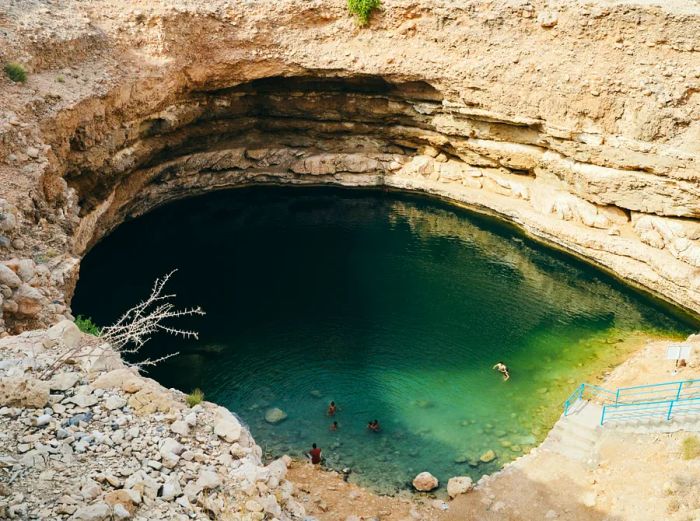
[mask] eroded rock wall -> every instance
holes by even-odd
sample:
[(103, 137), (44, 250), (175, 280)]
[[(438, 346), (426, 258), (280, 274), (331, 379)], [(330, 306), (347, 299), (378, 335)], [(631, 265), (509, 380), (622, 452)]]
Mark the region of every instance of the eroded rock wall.
[[(11, 8), (0, 23), (11, 28), (7, 56), (23, 58), (33, 69), (27, 86), (4, 84), (0, 139), (0, 179), (3, 183), (0, 228), (0, 255), (19, 280), (0, 282), (4, 329), (17, 330), (65, 315), (82, 254), (120, 222), (173, 199), (229, 187), (269, 183), (388, 187), (429, 193), (510, 218), (532, 235), (587, 258), (626, 279), (690, 310), (700, 312), (700, 145), (700, 42), (700, 12), (685, 1), (639, 6), (624, 2), (545, 2), (521, 0), (440, 2), (391, 0), (373, 18), (369, 29), (358, 29), (340, 0), (307, 3), (299, 0), (254, 3), (162, 1), (132, 6), (107, 0), (86, 5), (70, 1), (58, 8), (27, 1), (35, 10)], [(20, 274), (20, 262), (33, 267)], [(82, 42), (70, 51), (65, 42)]]

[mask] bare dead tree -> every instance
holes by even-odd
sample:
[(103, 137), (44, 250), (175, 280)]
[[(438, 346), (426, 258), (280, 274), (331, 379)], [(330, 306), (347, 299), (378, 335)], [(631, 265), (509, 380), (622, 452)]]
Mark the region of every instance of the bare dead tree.
[[(174, 270), (154, 282), (150, 295), (144, 300), (128, 310), (112, 325), (103, 328), (99, 336), (101, 343), (92, 347), (86, 352), (81, 352), (84, 346), (78, 346), (63, 353), (42, 373), (41, 378), (50, 378), (56, 371), (70, 359), (85, 358), (98, 355), (104, 344), (109, 344), (110, 348), (121, 355), (137, 354), (156, 332), (164, 332), (178, 337), (199, 339), (196, 331), (182, 329), (163, 324), (166, 320), (206, 314), (200, 307), (177, 309), (171, 300), (177, 295), (164, 293), (165, 286), (172, 276), (178, 270)], [(173, 352), (154, 359), (148, 358), (138, 362), (128, 364), (140, 370), (148, 366), (153, 366), (180, 353)]]

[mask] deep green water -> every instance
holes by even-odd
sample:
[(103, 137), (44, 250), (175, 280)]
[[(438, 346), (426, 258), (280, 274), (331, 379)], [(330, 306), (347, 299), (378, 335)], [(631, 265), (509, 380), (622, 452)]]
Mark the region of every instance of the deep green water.
[[(98, 324), (112, 323), (123, 310), (145, 297), (154, 278), (178, 267), (170, 286), (181, 306), (202, 305), (208, 315), (179, 325), (196, 327), (202, 334), (199, 341), (182, 341), (163, 336), (154, 339), (145, 355), (177, 350), (181, 352), (149, 373), (165, 385), (188, 391), (201, 386), (208, 399), (229, 407), (249, 425), (257, 441), (271, 457), (286, 453), (299, 456), (317, 441), (332, 468), (351, 467), (353, 479), (387, 493), (405, 488), (415, 474), (428, 469), (444, 483), (452, 475), (470, 474), (475, 478), (493, 471), (539, 443), (560, 413), (560, 404), (580, 381), (593, 379), (630, 353), (645, 335), (680, 336), (690, 328), (663, 308), (588, 266), (538, 246), (502, 224), (424, 199), (376, 192), (270, 188), (230, 191), (174, 203), (120, 227), (84, 259), (73, 305), (74, 312), (92, 316)], [(337, 401), (340, 430), (331, 433), (325, 411), (329, 400)], [(493, 463), (472, 468), (464, 459), (474, 459), (490, 448), (499, 456)], [(263, 417), (269, 407), (283, 408), (289, 418), (277, 425), (268, 424)], [(490, 367), (501, 359), (511, 367), (513, 377), (506, 383)], [(384, 428), (379, 434), (366, 431), (366, 423), (376, 417)]]

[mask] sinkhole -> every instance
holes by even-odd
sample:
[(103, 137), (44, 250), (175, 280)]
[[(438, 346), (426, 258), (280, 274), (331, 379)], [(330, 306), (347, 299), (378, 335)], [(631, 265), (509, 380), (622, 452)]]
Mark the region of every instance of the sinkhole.
[[(98, 325), (108, 324), (147, 294), (154, 279), (177, 268), (169, 286), (180, 306), (200, 305), (208, 314), (176, 324), (201, 332), (198, 341), (156, 336), (139, 356), (180, 352), (147, 373), (164, 385), (188, 392), (199, 386), (208, 399), (229, 408), (244, 421), (269, 458), (287, 454), (299, 458), (316, 442), (323, 450), (326, 465), (335, 469), (350, 468), (350, 479), (384, 494), (407, 489), (412, 478), (421, 471), (431, 471), (444, 485), (450, 476), (490, 474), (540, 443), (561, 412), (561, 404), (579, 382), (594, 379), (630, 355), (650, 337), (681, 337), (691, 328), (671, 310), (639, 294), (586, 264), (532, 242), (510, 225), (421, 197), (390, 192), (313, 188), (253, 187), (224, 191), (170, 203), (122, 225), (85, 255), (72, 304), (74, 313), (91, 316)], [(507, 382), (491, 367), (500, 360), (512, 369)], [(272, 408), (282, 409), (287, 418), (275, 424), (265, 419)], [(325, 415), (330, 400), (339, 406), (334, 418)], [(369, 420), (379, 420), (381, 432), (367, 430)], [(484, 464), (479, 457), (490, 450), (497, 458)]]

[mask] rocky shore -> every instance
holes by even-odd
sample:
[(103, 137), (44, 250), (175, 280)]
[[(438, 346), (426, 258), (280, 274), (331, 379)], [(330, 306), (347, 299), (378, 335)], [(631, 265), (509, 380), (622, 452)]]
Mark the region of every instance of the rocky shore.
[[(259, 520), (263, 519), (296, 520), (305, 519), (304, 507), (292, 497), (293, 486), (285, 477), (290, 459), (281, 458), (264, 466), (260, 451), (246, 427), (227, 410), (206, 401), (189, 408), (182, 392), (166, 389), (124, 364), (115, 352), (92, 336), (82, 334), (72, 322), (62, 321), (49, 329), (33, 331), (0, 340), (0, 519), (69, 519), (78, 521), (180, 519)], [(82, 346), (50, 379), (45, 374), (61, 352)]]

